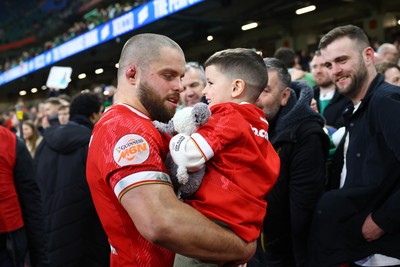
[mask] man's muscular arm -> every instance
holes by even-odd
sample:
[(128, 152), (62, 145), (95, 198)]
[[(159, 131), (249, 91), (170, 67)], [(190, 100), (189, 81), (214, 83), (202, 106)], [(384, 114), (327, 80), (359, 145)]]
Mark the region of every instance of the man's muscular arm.
[(211, 221), (199, 212), (188, 205), (181, 202), (177, 199), (171, 187), (164, 185), (155, 184), (139, 186), (128, 191), (121, 199), (121, 203), (127, 211), (141, 235), (149, 241), (157, 245), (186, 256), (208, 261), (223, 262), (234, 262), (238, 264), (247, 262), (251, 258), (255, 251), (256, 246), (255, 242), (247, 243), (232, 232), (222, 227)]

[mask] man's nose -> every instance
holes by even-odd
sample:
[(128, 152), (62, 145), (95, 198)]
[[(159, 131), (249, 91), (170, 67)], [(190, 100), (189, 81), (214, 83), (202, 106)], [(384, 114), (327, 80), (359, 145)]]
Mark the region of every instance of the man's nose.
[(178, 80), (177, 78), (173, 85), (173, 89), (172, 87), (173, 90), (178, 92), (180, 93), (184, 91), (184, 89), (181, 79), (179, 78)]

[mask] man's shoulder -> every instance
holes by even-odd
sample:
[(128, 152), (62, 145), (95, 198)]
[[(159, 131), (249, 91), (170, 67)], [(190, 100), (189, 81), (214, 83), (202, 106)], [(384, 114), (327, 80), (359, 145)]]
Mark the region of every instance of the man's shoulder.
[(396, 86), (386, 82), (384, 82), (380, 84), (375, 92), (375, 95), (382, 97), (393, 96), (400, 96), (400, 87), (398, 86)]
[(301, 123), (298, 127), (295, 132), (297, 139), (302, 139), (307, 138), (312, 135), (319, 135), (323, 137), (325, 139), (329, 139), (328, 135), (325, 132), (321, 123), (315, 120), (305, 120), (305, 121)]
[(374, 92), (373, 95), (370, 100), (371, 104), (374, 108), (379, 110), (382, 112), (393, 112), (393, 108), (399, 108), (400, 111), (400, 98), (400, 87), (384, 82), (384, 83), (380, 84)]

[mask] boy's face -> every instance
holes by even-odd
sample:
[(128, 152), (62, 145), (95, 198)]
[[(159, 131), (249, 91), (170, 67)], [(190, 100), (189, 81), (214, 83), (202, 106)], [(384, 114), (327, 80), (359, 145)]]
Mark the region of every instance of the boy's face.
[(232, 81), (228, 79), (228, 77), (219, 71), (219, 68), (213, 65), (206, 67), (205, 74), (207, 83), (205, 87), (202, 92), (206, 99), (210, 107), (217, 104), (228, 102), (232, 102), (231, 92), (232, 94), (233, 85)]

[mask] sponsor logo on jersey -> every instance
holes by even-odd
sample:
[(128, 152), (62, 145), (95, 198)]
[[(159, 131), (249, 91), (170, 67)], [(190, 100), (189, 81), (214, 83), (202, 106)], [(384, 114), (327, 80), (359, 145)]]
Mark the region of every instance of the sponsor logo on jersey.
[(120, 138), (114, 148), (113, 157), (116, 163), (120, 166), (124, 166), (134, 164), (139, 164), (143, 162), (148, 159), (150, 152), (150, 148), (148, 143), (142, 136), (134, 134), (129, 134)]
[(252, 130), (255, 135), (266, 139), (267, 141), (268, 139), (268, 132), (264, 129), (258, 129), (254, 127), (251, 124), (250, 126)]

